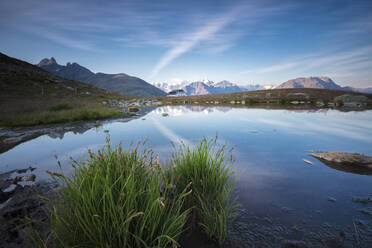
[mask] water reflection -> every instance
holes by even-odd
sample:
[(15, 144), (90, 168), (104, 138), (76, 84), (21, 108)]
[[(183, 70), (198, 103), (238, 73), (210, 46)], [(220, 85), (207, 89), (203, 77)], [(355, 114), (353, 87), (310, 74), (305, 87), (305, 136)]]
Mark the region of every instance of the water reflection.
[(165, 107), (160, 107), (153, 111), (155, 113), (159, 114), (166, 113), (170, 113), (174, 116), (180, 116), (191, 112), (195, 112), (203, 114), (210, 114), (216, 112), (227, 112), (233, 109), (234, 108), (228, 107), (218, 107), (198, 106), (163, 106)]
[[(58, 170), (53, 154), (57, 154), (64, 165), (65, 172), (71, 170), (69, 157), (79, 160), (87, 157), (87, 149), (94, 151), (103, 146), (107, 135), (104, 131), (108, 130), (111, 137), (111, 143), (116, 145), (122, 142), (125, 147), (133, 141), (148, 139), (147, 143), (163, 161), (168, 161), (173, 148), (169, 141), (177, 142), (181, 141), (190, 145), (197, 144), (203, 136), (214, 138), (217, 132), (220, 142), (235, 147), (236, 164), (233, 169), (238, 176), (237, 193), (244, 209), (256, 217), (269, 218), (273, 221), (289, 227), (300, 225), (299, 220), (306, 222), (306, 228), (312, 225), (317, 233), (319, 226), (325, 222), (344, 227), (353, 223), (354, 218), (362, 218), (351, 200), (352, 196), (368, 196), (372, 187), (370, 173), (327, 166), (317, 160), (307, 156), (306, 150), (339, 151), (372, 154), (372, 111), (356, 112), (341, 112), (334, 110), (280, 110), (190, 106), (159, 107), (142, 118), (124, 122), (114, 121), (105, 123), (100, 127), (94, 127), (88, 130), (72, 131), (42, 136), (19, 145), (0, 155), (0, 172), (30, 166), (37, 167), (37, 179), (49, 178), (42, 173), (44, 169)], [(304, 158), (311, 160), (313, 165), (303, 163)], [(334, 202), (328, 201), (329, 196), (338, 200)], [(169, 113), (168, 117), (163, 117), (161, 113)], [(241, 222), (249, 221), (242, 217)]]
[[(165, 113), (170, 113), (174, 116), (178, 116), (186, 114), (191, 112), (195, 112), (205, 114), (210, 114), (216, 112), (222, 112), (227, 113), (225, 112), (231, 111), (235, 109), (258, 109), (256, 108), (235, 107), (219, 106), (202, 106), (187, 105), (183, 106), (167, 106), (159, 107), (152, 112), (160, 114)], [(285, 111), (287, 111), (295, 113), (322, 113), (326, 114), (327, 113), (329, 109), (310, 109), (306, 108), (308, 109), (285, 109)], [(258, 108), (261, 109), (271, 109), (267, 107), (265, 108)]]

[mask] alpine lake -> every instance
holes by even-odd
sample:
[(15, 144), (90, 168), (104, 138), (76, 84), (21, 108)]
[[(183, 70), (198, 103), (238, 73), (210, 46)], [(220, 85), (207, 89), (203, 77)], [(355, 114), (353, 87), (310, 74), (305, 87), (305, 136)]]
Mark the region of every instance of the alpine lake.
[[(372, 203), (360, 203), (354, 199), (372, 197), (372, 173), (355, 170), (350, 172), (339, 168), (332, 168), (309, 156), (307, 151), (334, 151), (358, 153), (372, 155), (372, 110), (346, 112), (330, 109), (285, 110), (281, 109), (186, 106), (164, 106), (151, 109), (148, 113), (138, 118), (127, 121), (117, 120), (104, 121), (99, 124), (79, 131), (67, 131), (45, 134), (19, 144), (0, 154), (0, 173), (31, 166), (35, 168), (36, 181), (40, 182), (51, 179), (45, 170), (60, 172), (55, 156), (61, 161), (63, 173), (72, 173), (71, 159), (80, 160), (88, 158), (88, 149), (95, 151), (104, 145), (109, 134), (112, 146), (122, 144), (127, 148), (132, 142), (146, 141), (146, 147), (151, 147), (165, 165), (175, 147), (180, 141), (191, 146), (198, 144), (202, 137), (214, 138), (218, 135), (218, 143), (233, 149), (234, 162), (233, 170), (237, 178), (235, 193), (240, 205), (238, 215), (229, 228), (229, 238), (242, 247), (277, 247), (287, 240), (302, 240), (310, 247), (372, 247)], [(203, 241), (190, 239), (189, 244)], [(288, 248), (302, 243), (292, 244), (289, 241)]]

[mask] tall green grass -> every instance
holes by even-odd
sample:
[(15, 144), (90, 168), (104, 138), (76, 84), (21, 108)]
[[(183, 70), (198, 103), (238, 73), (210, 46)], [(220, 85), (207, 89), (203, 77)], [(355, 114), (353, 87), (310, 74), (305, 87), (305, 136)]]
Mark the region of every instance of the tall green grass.
[(174, 154), (172, 160), (177, 180), (175, 181), (177, 189), (182, 189), (191, 181), (193, 193), (185, 200), (184, 209), (192, 208), (192, 224), (201, 226), (209, 238), (218, 242), (221, 246), (226, 239), (228, 222), (232, 219), (234, 211), (237, 206), (236, 202), (232, 199), (232, 194), (234, 189), (235, 181), (231, 167), (233, 160), (232, 155), (228, 156), (225, 146), (217, 146), (217, 137), (209, 140), (204, 137), (199, 145), (194, 148), (191, 148), (183, 144), (177, 150)]
[[(140, 143), (125, 150), (122, 145), (112, 148), (108, 140), (103, 149), (99, 150), (96, 154), (89, 152), (90, 157), (87, 161), (73, 162), (74, 172), (70, 177), (55, 173), (50, 174), (61, 178), (61, 188), (58, 192), (57, 200), (53, 201), (50, 211), (50, 222), (51, 234), (49, 238), (55, 247), (177, 247), (180, 236), (185, 229), (199, 225), (210, 238), (222, 245), (226, 237), (228, 221), (235, 206), (231, 199), (234, 182), (232, 173), (226, 158), (225, 146), (217, 148), (216, 141), (203, 139), (199, 145), (192, 149), (184, 145), (177, 149), (170, 164), (162, 166), (158, 158), (154, 158), (153, 151), (145, 148), (141, 149)], [(35, 240), (39, 247), (48, 247), (48, 242), (40, 240), (34, 234)], [(196, 223), (190, 226), (186, 223)]]
[(177, 240), (187, 219), (189, 211), (182, 208), (185, 197), (192, 192), (186, 186), (179, 194), (174, 194), (174, 187), (167, 183), (169, 174), (165, 174), (160, 166), (154, 162), (152, 152), (147, 150), (139, 151), (138, 147), (126, 150), (121, 146), (112, 149), (108, 142), (104, 149), (95, 154), (90, 153), (90, 157), (86, 162), (74, 163), (75, 171), (71, 178), (62, 176), (64, 185), (59, 194), (59, 199), (54, 205), (52, 212), (52, 221), (51, 225), (56, 247), (168, 247), (177, 245)]

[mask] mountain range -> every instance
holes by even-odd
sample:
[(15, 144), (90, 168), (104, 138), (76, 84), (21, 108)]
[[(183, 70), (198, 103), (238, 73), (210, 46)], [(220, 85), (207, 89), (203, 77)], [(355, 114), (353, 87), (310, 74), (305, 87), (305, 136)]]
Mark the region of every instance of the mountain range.
[(139, 78), (122, 73), (115, 74), (95, 73), (84, 67), (76, 63), (68, 63), (65, 65), (59, 65), (53, 57), (41, 60), (37, 66), (55, 75), (68, 79), (83, 82), (108, 91), (133, 96), (163, 96), (172, 91), (182, 89), (187, 96), (194, 95), (219, 94), (223, 94), (250, 91), (269, 89), (298, 88), (312, 88), (349, 91), (365, 93), (372, 93), (372, 88), (355, 88), (347, 86), (343, 87), (336, 83), (330, 78), (325, 76), (319, 77), (302, 77), (289, 80), (276, 87), (269, 85), (261, 85), (257, 84), (253, 85), (238, 86), (237, 84), (227, 81), (214, 82), (209, 80), (201, 80), (193, 82), (183, 81), (175, 84), (169, 83), (155, 83), (152, 85)]
[(186, 95), (194, 95), (217, 94), (231, 93), (249, 91), (262, 90), (269, 89), (300, 88), (315, 88), (319, 89), (340, 90), (357, 92), (364, 93), (372, 94), (372, 88), (356, 88), (347, 86), (343, 87), (335, 83), (331, 78), (323, 76), (324, 77), (303, 77), (289, 80), (283, 83), (276, 87), (269, 85), (261, 85), (257, 84), (253, 85), (238, 86), (238, 85), (225, 80), (217, 83), (207, 80), (203, 80), (197, 81), (190, 83), (187, 81), (183, 81), (177, 84), (160, 83), (156, 83), (153, 85), (159, 88), (166, 92), (169, 92), (173, 90), (182, 89)]
[(268, 89), (274, 88), (270, 85), (263, 86), (261, 85), (248, 85), (243, 87), (225, 80), (216, 83), (212, 81), (206, 80), (201, 80), (199, 81), (192, 82), (184, 81), (176, 84), (166, 83), (154, 83), (154, 87), (155, 86), (161, 89), (166, 92), (169, 92), (174, 90), (181, 89), (185, 92), (185, 94), (189, 96), (192, 95), (219, 94), (230, 93), (250, 91)]
[(107, 90), (113, 92), (131, 96), (142, 96), (146, 97), (151, 96), (164, 96), (167, 94), (160, 89), (154, 86), (139, 78), (127, 75), (123, 73), (113, 74), (98, 73), (94, 73), (88, 69), (76, 63), (68, 63), (64, 66), (65, 65), (59, 65), (53, 57), (49, 59), (46, 58), (41, 60), (37, 66), (55, 75), (68, 79), (83, 82), (99, 88)]

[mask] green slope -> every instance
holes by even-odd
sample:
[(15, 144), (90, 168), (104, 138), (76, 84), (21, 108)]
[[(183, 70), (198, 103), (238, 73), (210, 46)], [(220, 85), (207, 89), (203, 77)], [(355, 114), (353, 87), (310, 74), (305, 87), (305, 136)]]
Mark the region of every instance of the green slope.
[(53, 75), (36, 66), (30, 64), (26, 62), (9, 57), (4, 54), (0, 53), (0, 126), (20, 126), (41, 125), (57, 123), (64, 123), (82, 120), (106, 118), (121, 115), (119, 111), (110, 109), (100, 103), (105, 99), (110, 98), (121, 98), (123, 97), (83, 83), (64, 79)]

